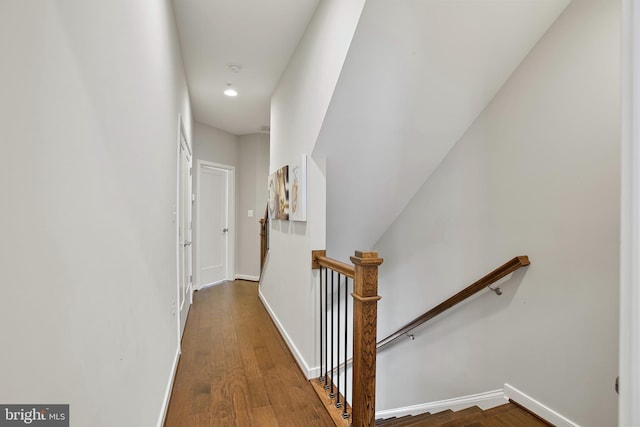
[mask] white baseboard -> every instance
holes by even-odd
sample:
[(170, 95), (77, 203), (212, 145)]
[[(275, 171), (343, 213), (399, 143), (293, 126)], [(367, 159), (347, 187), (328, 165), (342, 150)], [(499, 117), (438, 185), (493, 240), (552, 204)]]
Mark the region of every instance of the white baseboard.
[(306, 362), (286, 331), (281, 323), (268, 303), (264, 297), (260, 288), (259, 291), (259, 297), (271, 318), (278, 329), (301, 369), (308, 379), (313, 378), (311, 375), (311, 370)]
[(236, 274), (235, 277), (236, 280), (244, 280), (258, 282), (260, 278), (259, 276), (246, 275), (240, 274)]
[(482, 409), (487, 409), (507, 403), (509, 403), (502, 389), (455, 398), (404, 407), (386, 410), (376, 411), (375, 418), (382, 418), (399, 417), (407, 415), (416, 415), (428, 412), (434, 413), (450, 409), (455, 411), (478, 405)]
[(169, 377), (169, 379), (165, 393), (157, 425), (157, 427), (163, 427), (165, 420), (168, 408), (169, 402), (173, 387), (176, 372), (180, 356), (180, 346), (178, 345), (172, 368)]
[(434, 413), (450, 409), (456, 411), (473, 406), (477, 406), (484, 410), (507, 403), (510, 399), (550, 423), (558, 427), (580, 427), (579, 425), (510, 385), (505, 383), (504, 390), (497, 390), (455, 398), (421, 404), (386, 410), (376, 411), (375, 418), (382, 418), (399, 417), (407, 415), (416, 415), (428, 412)]
[[(309, 368), (309, 370), (307, 372), (307, 379), (319, 378), (320, 376), (321, 369), (318, 365), (317, 367)], [(351, 372), (350, 370), (347, 372)]]
[(545, 405), (508, 384), (504, 384), (504, 390), (505, 396), (525, 408), (557, 427), (579, 427), (579, 424), (573, 422)]
[(225, 278), (224, 280), (213, 282), (197, 286), (194, 286), (193, 290), (196, 291), (197, 291), (213, 286), (222, 284), (228, 281)]

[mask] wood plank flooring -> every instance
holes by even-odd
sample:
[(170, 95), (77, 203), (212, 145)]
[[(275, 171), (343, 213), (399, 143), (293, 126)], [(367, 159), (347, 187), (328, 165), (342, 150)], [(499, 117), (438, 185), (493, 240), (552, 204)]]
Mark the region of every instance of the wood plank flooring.
[(256, 283), (237, 280), (211, 287), (194, 293), (194, 302), (189, 315), (182, 343), (182, 352), (164, 427), (254, 426), (258, 427), (313, 426), (333, 426), (332, 421), (296, 363), (259, 299)]

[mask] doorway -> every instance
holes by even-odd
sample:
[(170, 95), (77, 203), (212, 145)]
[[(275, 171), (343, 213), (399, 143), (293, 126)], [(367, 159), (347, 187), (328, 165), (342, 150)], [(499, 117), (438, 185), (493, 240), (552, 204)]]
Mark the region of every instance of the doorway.
[(192, 152), (185, 136), (183, 123), (180, 118), (179, 155), (178, 182), (178, 207), (177, 211), (178, 233), (178, 315), (179, 340), (182, 338), (190, 306), (192, 302), (192, 294), (193, 290), (192, 279), (192, 161)]
[(234, 213), (235, 200), (234, 195), (234, 182), (235, 172), (234, 167), (200, 160), (197, 164), (197, 187), (196, 204), (197, 208), (196, 227), (196, 251), (195, 256), (196, 264), (195, 285), (196, 289), (220, 283), (226, 280), (233, 280), (234, 264), (234, 238), (235, 234)]

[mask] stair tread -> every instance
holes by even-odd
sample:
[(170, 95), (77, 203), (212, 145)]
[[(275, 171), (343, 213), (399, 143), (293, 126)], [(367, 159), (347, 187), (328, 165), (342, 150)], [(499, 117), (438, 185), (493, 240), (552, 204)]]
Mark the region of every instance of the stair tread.
[(505, 425), (501, 423), (499, 422), (501, 421), (491, 418), (490, 419), (486, 419), (482, 421), (482, 426), (485, 427), (505, 427)]
[(387, 426), (391, 427), (391, 426), (395, 427), (399, 425), (413, 416), (409, 415), (404, 415), (406, 416), (397, 417), (393, 417), (388, 419), (383, 420), (383, 422), (379, 424), (377, 423), (376, 422), (376, 426), (381, 425)]
[(434, 426), (441, 422), (446, 420), (454, 414), (456, 414), (451, 410), (447, 410), (432, 414), (421, 414), (417, 416), (407, 416), (397, 419), (397, 421), (386, 425), (392, 427), (401, 427), (430, 426)]
[(386, 427), (507, 427), (548, 427), (550, 425), (513, 403), (510, 403), (485, 410), (475, 406), (458, 411), (447, 410), (432, 414), (426, 413), (413, 416), (409, 415), (402, 417), (376, 420), (376, 426), (382, 425)]
[(455, 412), (456, 415), (455, 418), (450, 421), (442, 423), (438, 426), (442, 427), (466, 427), (473, 424), (478, 424), (482, 425), (481, 422), (484, 418), (483, 410), (477, 406), (473, 406), (460, 411)]
[(496, 426), (505, 427), (510, 427), (515, 425), (533, 427), (546, 427), (551, 425), (519, 408), (514, 406), (510, 411), (506, 411), (486, 418), (493, 421)]
[(395, 423), (391, 426), (396, 427), (405, 427), (414, 426), (423, 421), (432, 417), (433, 415), (428, 412), (426, 413), (411, 416), (408, 418), (403, 419), (401, 422)]
[(389, 418), (383, 419), (383, 418), (375, 420), (375, 424), (376, 426), (388, 424), (388, 423), (392, 422), (398, 418), (396, 417), (391, 417)]
[(437, 420), (450, 418), (455, 412), (452, 410), (448, 409), (448, 410), (441, 411), (433, 414), (432, 415), (433, 420)]
[(515, 412), (515, 411), (511, 413), (515, 419), (522, 423), (527, 423), (527, 425), (535, 425), (544, 426), (549, 425), (542, 421), (538, 418), (530, 414), (523, 410)]

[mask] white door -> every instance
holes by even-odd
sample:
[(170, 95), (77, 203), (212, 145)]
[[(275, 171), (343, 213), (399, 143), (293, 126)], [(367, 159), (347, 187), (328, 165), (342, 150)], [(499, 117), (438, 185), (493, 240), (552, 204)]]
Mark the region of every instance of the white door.
[(213, 166), (202, 162), (198, 169), (198, 198), (197, 261), (197, 284), (198, 288), (223, 281), (229, 279), (230, 219), (229, 211), (230, 187), (230, 170)]
[(179, 237), (178, 241), (179, 265), (179, 282), (178, 297), (180, 336), (183, 334), (189, 309), (192, 301), (192, 193), (191, 164), (192, 166), (191, 153), (189, 147), (184, 137), (181, 132), (180, 151), (179, 192), (179, 209), (178, 213), (179, 223)]

